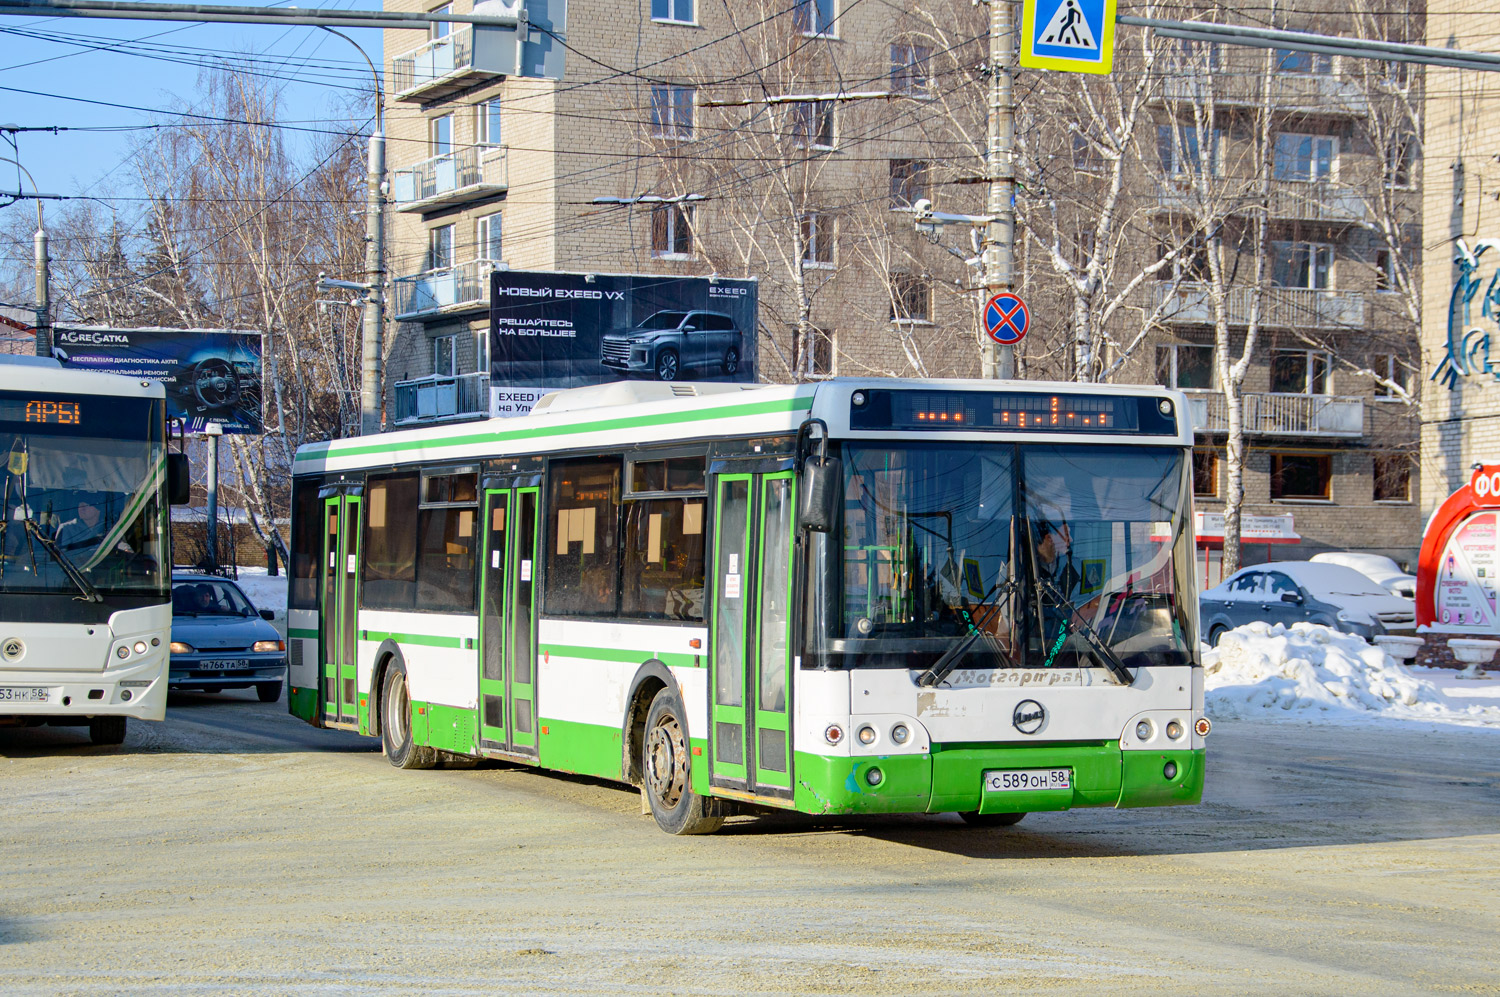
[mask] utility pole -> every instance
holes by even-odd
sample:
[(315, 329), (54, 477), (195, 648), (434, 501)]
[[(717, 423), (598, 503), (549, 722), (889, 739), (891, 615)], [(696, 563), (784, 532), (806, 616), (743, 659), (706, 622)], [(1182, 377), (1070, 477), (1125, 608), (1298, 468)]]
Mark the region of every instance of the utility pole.
[(204, 429), (208, 439), (207, 456), (206, 504), (207, 522), (206, 535), (208, 552), (207, 557), (208, 565), (212, 571), (217, 572), (219, 566), (218, 553), (218, 487), (219, 475), (218, 468), (219, 442), (223, 427), (217, 423), (208, 423)]
[(51, 347), (49, 273), (48, 239), (42, 221), (42, 205), (38, 200), (38, 226), (34, 236), (35, 299), (36, 309), (35, 332), (35, 355), (40, 356), (50, 356)]
[[(988, 187), (987, 213), (982, 250), (983, 279), (986, 296), (1014, 289), (1014, 139), (1015, 135), (1013, 81), (1015, 45), (1013, 0), (984, 0), (990, 6), (990, 75), (988, 147), (986, 160)], [(1014, 346), (997, 344), (986, 337), (982, 355), (982, 376), (987, 379), (1010, 379), (1015, 377)]]

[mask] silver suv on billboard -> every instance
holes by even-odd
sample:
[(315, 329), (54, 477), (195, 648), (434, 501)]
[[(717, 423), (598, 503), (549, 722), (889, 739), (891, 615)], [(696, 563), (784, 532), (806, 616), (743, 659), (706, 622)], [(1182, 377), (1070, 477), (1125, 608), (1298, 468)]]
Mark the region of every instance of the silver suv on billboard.
[(743, 352), (742, 333), (729, 315), (710, 311), (663, 310), (654, 313), (633, 328), (609, 330), (601, 338), (601, 363), (613, 370), (669, 381), (677, 380), (688, 370), (733, 374), (738, 370)]

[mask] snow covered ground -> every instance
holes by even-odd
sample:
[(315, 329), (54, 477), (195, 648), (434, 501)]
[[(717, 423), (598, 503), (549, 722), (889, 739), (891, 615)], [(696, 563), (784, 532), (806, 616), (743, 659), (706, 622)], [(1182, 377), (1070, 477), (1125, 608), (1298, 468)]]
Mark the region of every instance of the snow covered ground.
[(269, 609), (275, 612), (278, 622), (284, 620), (286, 615), (288, 577), (284, 574), (273, 577), (269, 576), (264, 568), (243, 568), (239, 569), (237, 583), (250, 599), (257, 609)]
[(1256, 622), (1224, 634), (1217, 648), (1204, 651), (1207, 711), (1216, 718), (1291, 717), (1322, 720), (1419, 720), (1500, 728), (1500, 672), (1490, 671), (1483, 680), (1458, 680), (1456, 671), (1407, 667), (1359, 637), (1303, 622), (1289, 627)]

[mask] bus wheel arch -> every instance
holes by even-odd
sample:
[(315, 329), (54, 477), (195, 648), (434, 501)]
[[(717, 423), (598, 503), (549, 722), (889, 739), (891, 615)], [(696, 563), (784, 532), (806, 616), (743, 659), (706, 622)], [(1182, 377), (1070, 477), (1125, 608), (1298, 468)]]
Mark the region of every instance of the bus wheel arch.
[(392, 638), (386, 638), (377, 649), (370, 683), (369, 734), (379, 737), (382, 733), (383, 717), (382, 701), (386, 671), (394, 663), (405, 672), (405, 662), (399, 646)]
[(671, 688), (681, 701), (681, 694), (675, 679), (665, 664), (658, 659), (652, 658), (639, 667), (630, 684), (626, 699), (627, 707), (622, 728), (622, 777), (628, 784), (640, 786), (644, 778), (641, 765), (647, 718), (653, 699), (662, 688)]

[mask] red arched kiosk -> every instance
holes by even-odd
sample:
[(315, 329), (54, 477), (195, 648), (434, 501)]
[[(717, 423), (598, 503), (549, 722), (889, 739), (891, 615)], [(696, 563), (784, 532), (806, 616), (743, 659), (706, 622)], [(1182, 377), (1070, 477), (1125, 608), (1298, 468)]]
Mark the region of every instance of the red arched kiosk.
[(1484, 464), (1475, 469), (1468, 484), (1454, 492), (1435, 510), (1424, 531), (1417, 572), (1416, 626), (1438, 632), (1492, 636), (1500, 635), (1500, 464)]

